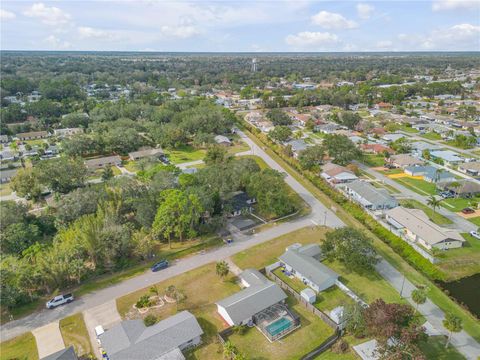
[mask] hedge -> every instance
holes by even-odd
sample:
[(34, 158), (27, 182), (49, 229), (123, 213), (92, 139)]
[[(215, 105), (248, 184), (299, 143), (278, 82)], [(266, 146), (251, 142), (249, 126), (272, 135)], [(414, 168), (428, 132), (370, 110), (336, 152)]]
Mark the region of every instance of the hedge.
[(278, 156), (295, 169), (342, 208), (357, 220), (363, 224), (375, 235), (385, 243), (389, 245), (394, 251), (400, 255), (411, 265), (430, 279), (444, 281), (446, 277), (445, 273), (439, 269), (428, 260), (421, 255), (412, 247), (406, 242), (382, 226), (371, 216), (367, 213), (358, 205), (350, 201), (341, 193), (335, 190), (322, 178), (311, 172), (302, 169), (299, 164), (295, 159), (288, 157), (283, 153), (281, 146), (275, 143), (257, 129), (249, 124), (242, 124), (264, 144), (270, 147)]

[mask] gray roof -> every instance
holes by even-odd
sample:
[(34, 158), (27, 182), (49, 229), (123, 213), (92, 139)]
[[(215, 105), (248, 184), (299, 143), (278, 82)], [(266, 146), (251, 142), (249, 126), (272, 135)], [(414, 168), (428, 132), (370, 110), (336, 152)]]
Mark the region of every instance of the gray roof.
[(220, 143), (226, 142), (227, 143), (231, 143), (231, 141), (228, 137), (221, 135), (216, 135), (214, 138), (215, 142)]
[(287, 141), (286, 145), (290, 145), (292, 147), (292, 151), (297, 152), (304, 150), (308, 147), (304, 140), (292, 140), (288, 142)]
[(120, 156), (116, 155), (112, 156), (110, 156), (97, 158), (86, 160), (85, 163), (87, 167), (93, 167), (106, 164), (114, 163), (118, 163), (122, 162)]
[(448, 162), (459, 162), (463, 161), (463, 158), (458, 154), (450, 150), (437, 150), (439, 151), (434, 151), (430, 152), (431, 157), (440, 158)]
[(163, 150), (160, 148), (155, 148), (151, 149), (147, 149), (131, 152), (129, 153), (129, 157), (132, 158), (140, 158), (152, 156), (161, 155), (163, 154)]
[(324, 284), (331, 284), (332, 278), (336, 279), (340, 276), (335, 272), (323, 264), (315, 257), (319, 255), (318, 251), (313, 251), (319, 245), (313, 244), (297, 249), (293, 248), (289, 248), (284, 254), (279, 257), (280, 261), (288, 265), (305, 278), (317, 285), (321, 290), (326, 288)]
[(11, 178), (15, 176), (17, 172), (17, 169), (7, 169), (5, 170), (1, 170), (0, 173), (0, 177), (3, 178)]
[(196, 319), (189, 311), (182, 311), (150, 327), (146, 327), (142, 320), (126, 320), (114, 326), (99, 337), (102, 345), (111, 360), (128, 360), (132, 359), (153, 360), (157, 360), (161, 356), (168, 353), (191, 340), (201, 336), (203, 332)]
[(45, 357), (40, 360), (76, 360), (78, 359), (75, 353), (73, 346), (61, 350)]
[(386, 189), (377, 189), (372, 185), (368, 183), (363, 181), (358, 180), (350, 183), (345, 186), (350, 189), (356, 193), (371, 204), (378, 205), (388, 204), (392, 204), (397, 203), (396, 199), (390, 195)]
[(427, 166), (410, 166), (405, 168), (405, 172), (410, 172), (414, 176), (423, 176), (430, 179), (440, 182), (456, 178), (453, 174), (447, 171), (441, 170), (429, 165)]
[(279, 286), (269, 280), (257, 270), (252, 269), (248, 269), (239, 274), (241, 278), (250, 285), (248, 287), (229, 297), (215, 303), (224, 308), (234, 323), (238, 324), (271, 306), (287, 298), (287, 296)]

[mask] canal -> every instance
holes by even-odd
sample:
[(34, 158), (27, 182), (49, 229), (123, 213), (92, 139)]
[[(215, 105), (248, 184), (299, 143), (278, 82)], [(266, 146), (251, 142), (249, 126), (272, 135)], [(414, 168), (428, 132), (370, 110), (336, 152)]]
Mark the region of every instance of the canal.
[(478, 318), (480, 318), (480, 273), (474, 275), (454, 281), (446, 283), (442, 282), (439, 284), (443, 289), (448, 291), (449, 295), (454, 298), (460, 303), (462, 303)]

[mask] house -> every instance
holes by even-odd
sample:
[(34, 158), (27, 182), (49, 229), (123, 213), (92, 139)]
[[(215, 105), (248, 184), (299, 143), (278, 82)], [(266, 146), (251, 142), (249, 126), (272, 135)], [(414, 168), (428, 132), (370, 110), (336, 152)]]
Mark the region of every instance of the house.
[(23, 141), (28, 140), (41, 139), (45, 138), (49, 136), (49, 133), (46, 131), (35, 131), (33, 132), (19, 133), (15, 136), (20, 140)]
[(69, 347), (61, 350), (42, 358), (42, 359), (39, 360), (78, 360), (78, 358), (76, 354), (73, 346)]
[(459, 181), (454, 181), (450, 183), (445, 184), (442, 188), (449, 191), (458, 197), (466, 198), (470, 198), (480, 194), (480, 185), (478, 182), (466, 180), (457, 180)]
[(62, 138), (70, 136), (77, 134), (80, 134), (84, 132), (82, 128), (64, 128), (62, 129), (55, 129), (54, 131), (54, 135), (59, 137)]
[(279, 257), (280, 262), (285, 268), (285, 272), (290, 274), (296, 277), (306, 285), (315, 291), (320, 292), (334, 286), (339, 276), (339, 275), (329, 268), (320, 262), (321, 250), (319, 244), (311, 244), (303, 246), (300, 244), (294, 244), (286, 248), (286, 252)]
[(336, 164), (330, 163), (326, 163), (328, 164), (323, 165), (321, 174), (320, 174), (323, 178), (329, 182), (334, 184), (343, 183), (354, 181), (358, 179), (356, 175), (350, 170), (345, 167)]
[(147, 149), (131, 152), (128, 154), (130, 159), (133, 160), (138, 160), (144, 158), (152, 157), (159, 158), (163, 156), (164, 154), (163, 150), (160, 148), (149, 148), (151, 149)]
[(94, 170), (102, 168), (109, 166), (116, 166), (120, 165), (122, 160), (121, 160), (120, 156), (116, 155), (112, 156), (110, 156), (91, 159), (85, 161), (85, 163), (86, 167), (90, 170)]
[(17, 170), (15, 169), (7, 169), (3, 170), (4, 169), (0, 170), (0, 183), (5, 183), (10, 182), (12, 178), (16, 176)]
[(341, 127), (341, 126), (337, 124), (333, 123), (329, 123), (325, 124), (317, 125), (313, 128), (316, 132), (320, 132), (326, 134), (332, 134), (336, 131), (342, 128)]
[(434, 248), (444, 250), (462, 247), (465, 240), (458, 231), (441, 227), (432, 222), (422, 210), (416, 209), (409, 209), (402, 207), (397, 207), (386, 212), (386, 218), (387, 222), (403, 233), (408, 240), (417, 243), (430, 250)]
[(397, 141), (398, 140), (405, 137), (405, 135), (396, 133), (392, 133), (390, 134), (386, 134), (381, 137), (384, 141), (388, 142), (388, 143)]
[(393, 155), (389, 158), (386, 161), (393, 166), (397, 168), (405, 168), (411, 166), (419, 165), (423, 165), (423, 162), (420, 160), (407, 154), (396, 154), (398, 155)]
[(215, 142), (220, 145), (227, 146), (231, 146), (232, 144), (231, 140), (227, 137), (222, 135), (216, 135), (214, 138)]
[(463, 163), (458, 165), (458, 171), (473, 176), (479, 176), (480, 172), (480, 162), (470, 162), (466, 163)]
[(420, 156), (421, 156), (424, 150), (432, 151), (440, 149), (441, 147), (438, 145), (422, 141), (411, 142), (411, 147), (414, 152)]
[(452, 173), (438, 169), (432, 166), (409, 166), (404, 169), (404, 171), (407, 175), (414, 176), (419, 176), (423, 177), (423, 180), (431, 183), (450, 182), (455, 181), (455, 177)]
[(306, 149), (308, 146), (305, 142), (304, 140), (292, 140), (285, 143), (286, 146), (291, 146), (291, 148), (293, 152), (295, 158), (297, 158), (300, 152)]
[(242, 191), (239, 191), (232, 194), (231, 197), (226, 201), (231, 208), (229, 215), (233, 217), (238, 216), (245, 212), (249, 213), (253, 211), (253, 207), (252, 205), (256, 203), (256, 198), (249, 197), (247, 193)]
[(17, 155), (14, 153), (8, 150), (3, 150), (1, 151), (0, 152), (0, 159), (3, 161), (13, 161), (17, 159)]
[(384, 210), (393, 208), (398, 206), (397, 200), (389, 194), (387, 190), (375, 188), (374, 186), (367, 182), (358, 180), (344, 185), (344, 190), (349, 197), (351, 199), (359, 204), (366, 209), (375, 211), (376, 210)]
[(227, 323), (231, 326), (253, 324), (256, 320), (255, 316), (260, 313), (278, 304), (284, 303), (287, 296), (281, 288), (276, 284), (268, 279), (258, 271), (254, 269), (247, 269), (240, 274), (239, 277), (244, 289), (216, 303), (218, 312)]
[(439, 159), (443, 161), (444, 165), (450, 166), (458, 164), (464, 162), (464, 158), (459, 155), (456, 153), (450, 150), (436, 150), (430, 152), (430, 156), (434, 159)]
[(389, 154), (394, 154), (394, 150), (382, 144), (360, 144), (360, 148), (363, 152), (367, 153), (380, 154), (388, 153)]
[(152, 326), (146, 327), (141, 319), (133, 320), (124, 320), (98, 336), (102, 347), (110, 360), (128, 360), (132, 359), (153, 360), (178, 360), (185, 359), (181, 351), (201, 343), (201, 338), (203, 331), (196, 319), (189, 311), (182, 311), (161, 321)]

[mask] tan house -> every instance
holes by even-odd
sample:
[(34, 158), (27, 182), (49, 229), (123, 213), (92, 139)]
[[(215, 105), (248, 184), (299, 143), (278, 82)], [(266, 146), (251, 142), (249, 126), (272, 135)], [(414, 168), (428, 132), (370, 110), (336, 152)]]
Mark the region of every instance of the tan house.
[(29, 140), (40, 139), (47, 138), (49, 135), (50, 134), (46, 131), (35, 131), (33, 132), (19, 133), (15, 136), (20, 140), (22, 141)]
[(386, 218), (388, 223), (403, 233), (406, 238), (411, 241), (419, 244), (425, 248), (430, 250), (435, 249), (445, 250), (449, 249), (462, 247), (465, 240), (458, 231), (440, 227), (431, 221), (428, 217), (422, 210), (414, 209), (409, 209), (402, 207), (396, 207), (386, 212)]
[(98, 158), (90, 159), (85, 161), (85, 164), (88, 169), (92, 171), (103, 168), (109, 166), (115, 166), (120, 165), (122, 160), (121, 160), (120, 156), (116, 155), (112, 156), (110, 156)]
[(423, 165), (422, 161), (410, 155), (406, 154), (396, 154), (398, 155), (393, 155), (388, 159), (387, 160), (388, 163), (398, 168), (405, 168), (410, 166)]

